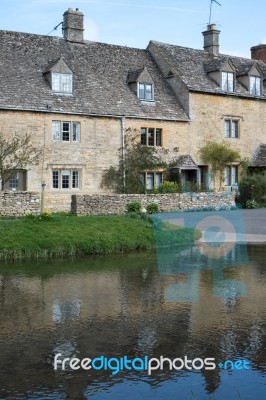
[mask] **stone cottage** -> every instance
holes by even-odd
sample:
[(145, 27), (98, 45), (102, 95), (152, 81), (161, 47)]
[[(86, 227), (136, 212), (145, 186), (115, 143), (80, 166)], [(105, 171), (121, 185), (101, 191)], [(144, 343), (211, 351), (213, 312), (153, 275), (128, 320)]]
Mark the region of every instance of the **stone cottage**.
[[(86, 41), (83, 37), (83, 15), (79, 10), (69, 9), (63, 15), (63, 37), (54, 37), (7, 31), (0, 31), (0, 134), (9, 139), (15, 133), (21, 135), (30, 134), (32, 143), (44, 151), (39, 166), (32, 166), (26, 170), (20, 170), (4, 185), (7, 190), (41, 191), (43, 186), (45, 194), (45, 207), (51, 210), (68, 210), (72, 194), (106, 193), (101, 184), (103, 172), (111, 166), (117, 164), (127, 128), (136, 129), (143, 145), (169, 148), (170, 153), (175, 147), (179, 147), (179, 158), (175, 169), (183, 181), (195, 181), (204, 187), (210, 187), (209, 168), (200, 158), (199, 149), (206, 139), (213, 138), (218, 141), (225, 140), (240, 152), (241, 157), (250, 159), (254, 166), (259, 158), (265, 164), (265, 157), (258, 156), (264, 149), (266, 141), (266, 93), (263, 82), (266, 77), (265, 46), (253, 47), (252, 60), (219, 54), (219, 31), (211, 24), (204, 33), (204, 50), (197, 50), (151, 41), (146, 50)], [(224, 184), (226, 189), (237, 183), (239, 174), (239, 160), (225, 169)], [(142, 176), (148, 189), (159, 185), (163, 180), (163, 171), (146, 171)]]

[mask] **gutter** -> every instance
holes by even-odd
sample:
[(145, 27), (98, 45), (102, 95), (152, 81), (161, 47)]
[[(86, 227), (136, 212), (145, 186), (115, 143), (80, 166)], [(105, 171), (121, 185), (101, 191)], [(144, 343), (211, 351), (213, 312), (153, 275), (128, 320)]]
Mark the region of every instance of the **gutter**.
[(170, 119), (172, 118), (156, 117), (158, 118), (152, 117), (147, 117), (143, 116), (131, 115), (126, 116), (117, 114), (110, 114), (92, 113), (74, 112), (60, 111), (56, 111), (41, 109), (43, 110), (37, 109), (30, 109), (25, 108), (23, 109), (16, 107), (2, 107), (0, 104), (0, 110), (7, 111), (12, 111), (31, 112), (38, 113), (55, 114), (72, 115), (76, 115), (92, 117), (113, 118), (120, 119), (123, 117), (125, 117), (129, 119), (133, 119), (154, 120), (159, 121), (180, 122), (188, 122), (192, 121), (188, 118), (180, 119), (182, 118), (176, 118)]

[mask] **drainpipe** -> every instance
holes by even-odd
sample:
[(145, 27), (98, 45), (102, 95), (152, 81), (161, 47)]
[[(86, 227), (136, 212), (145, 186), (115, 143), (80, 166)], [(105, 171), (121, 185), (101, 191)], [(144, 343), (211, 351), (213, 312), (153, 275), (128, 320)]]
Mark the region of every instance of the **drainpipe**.
[(43, 182), (41, 186), (42, 186), (41, 195), (41, 214), (45, 213), (44, 212), (45, 195), (45, 191), (44, 191), (46, 184)]
[(126, 184), (125, 179), (126, 181), (125, 170), (125, 116), (122, 116), (121, 119), (121, 130), (122, 148), (122, 168), (123, 180), (123, 184), (124, 194), (125, 192)]

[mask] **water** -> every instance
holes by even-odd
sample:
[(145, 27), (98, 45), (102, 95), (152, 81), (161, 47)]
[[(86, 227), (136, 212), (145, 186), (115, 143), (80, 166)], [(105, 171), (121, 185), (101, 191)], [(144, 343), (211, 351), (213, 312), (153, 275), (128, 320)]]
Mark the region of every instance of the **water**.
[[(165, 251), (159, 254), (151, 253), (73, 261), (57, 260), (47, 263), (12, 265), (1, 265), (0, 270), (0, 399), (38, 399), (143, 400), (244, 399), (261, 400), (266, 398), (266, 290), (265, 247), (249, 246), (246, 253), (245, 246), (238, 246), (232, 255), (223, 257), (223, 263), (201, 263), (201, 256), (195, 247), (183, 248), (173, 252)], [(119, 358), (127, 355), (129, 359), (148, 357), (189, 358), (215, 358), (216, 363), (238, 359), (250, 362), (249, 369), (224, 369), (217, 367), (213, 370), (165, 369), (153, 371), (150, 376), (144, 371), (125, 370), (113, 375), (110, 370), (53, 370), (54, 355), (60, 352), (63, 357), (93, 358), (101, 356)]]

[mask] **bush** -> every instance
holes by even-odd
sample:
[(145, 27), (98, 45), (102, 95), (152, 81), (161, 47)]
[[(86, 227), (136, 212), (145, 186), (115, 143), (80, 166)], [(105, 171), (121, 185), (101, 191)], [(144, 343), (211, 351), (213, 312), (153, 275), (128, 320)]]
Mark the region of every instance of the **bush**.
[(158, 204), (156, 203), (152, 203), (148, 205), (147, 206), (147, 213), (149, 214), (153, 214), (158, 213), (159, 209), (158, 211)]
[(251, 209), (255, 209), (260, 207), (258, 203), (254, 200), (248, 200), (246, 203), (246, 208)]
[(172, 181), (165, 181), (159, 186), (158, 191), (160, 193), (176, 193), (180, 191), (180, 189), (177, 183)]
[(264, 175), (258, 174), (253, 174), (255, 175), (250, 175), (246, 176), (240, 181), (239, 186), (239, 192), (237, 196), (236, 197), (236, 202), (240, 203), (245, 209), (248, 205), (248, 201), (251, 205), (250, 201), (255, 201), (256, 203), (260, 203), (263, 199), (264, 196), (266, 196), (266, 178)]
[(137, 201), (133, 202), (132, 202), (127, 205), (127, 211), (130, 213), (139, 213), (141, 210), (141, 203)]

